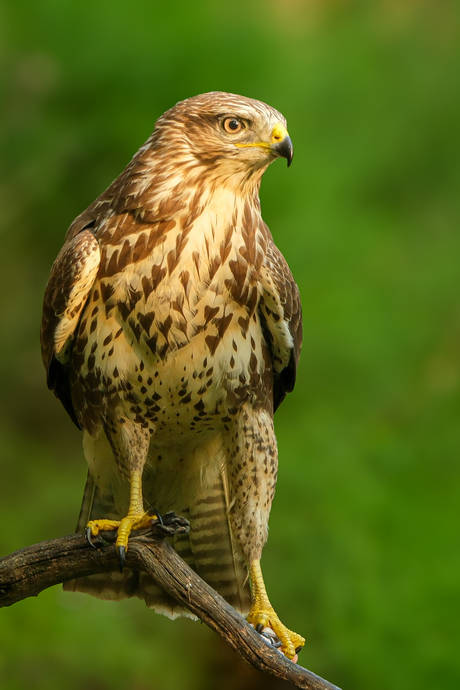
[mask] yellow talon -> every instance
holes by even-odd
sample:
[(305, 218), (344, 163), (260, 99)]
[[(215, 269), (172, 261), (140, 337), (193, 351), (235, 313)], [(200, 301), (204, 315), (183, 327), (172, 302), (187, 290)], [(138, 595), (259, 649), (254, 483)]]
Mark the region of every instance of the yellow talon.
[(120, 524), (120, 521), (111, 520), (105, 519), (99, 519), (95, 520), (92, 520), (87, 523), (86, 530), (87, 534), (89, 532), (93, 537), (97, 537), (100, 532), (117, 530)]
[(87, 540), (90, 541), (90, 535), (97, 536), (100, 532), (118, 530), (116, 544), (120, 557), (121, 567), (123, 567), (124, 562), (128, 545), (129, 536), (132, 530), (150, 528), (153, 521), (160, 517), (150, 512), (144, 512), (142, 496), (142, 480), (140, 472), (135, 472), (131, 475), (130, 486), (130, 501), (128, 515), (121, 520), (97, 519), (89, 521), (86, 527)]
[(127, 551), (129, 536), (132, 530), (150, 528), (156, 517), (146, 512), (138, 515), (129, 515), (122, 519), (119, 526), (116, 543), (117, 548), (124, 547)]
[(281, 642), (281, 648), (283, 652), (289, 659), (293, 659), (296, 653), (305, 643), (305, 639), (298, 634), (290, 630), (282, 623), (271, 605), (266, 592), (259, 561), (254, 561), (250, 568), (250, 574), (252, 589), (252, 594), (253, 602), (247, 620), (249, 623), (253, 624), (255, 628), (259, 625), (266, 627), (270, 627), (275, 633)]

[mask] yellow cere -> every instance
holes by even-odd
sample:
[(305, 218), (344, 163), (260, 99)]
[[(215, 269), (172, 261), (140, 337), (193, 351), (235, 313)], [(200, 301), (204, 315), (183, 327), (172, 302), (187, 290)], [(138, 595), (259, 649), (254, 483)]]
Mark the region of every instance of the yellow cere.
[(289, 136), (287, 131), (285, 127), (281, 123), (277, 123), (274, 128), (272, 134), (271, 144), (275, 144), (281, 142), (285, 137)]

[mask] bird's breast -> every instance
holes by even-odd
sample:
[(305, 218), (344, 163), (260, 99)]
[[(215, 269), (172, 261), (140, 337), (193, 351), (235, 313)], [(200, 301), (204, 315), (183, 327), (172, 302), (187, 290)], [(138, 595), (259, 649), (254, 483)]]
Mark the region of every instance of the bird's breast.
[(228, 424), (242, 402), (250, 397), (263, 397), (267, 395), (270, 367), (267, 346), (264, 340), (257, 307), (259, 296), (258, 277), (265, 250), (265, 240), (256, 222), (238, 207), (225, 223), (209, 208), (194, 223), (172, 222), (160, 241), (154, 242), (147, 228), (141, 234), (124, 236), (123, 240), (103, 247), (100, 272), (85, 310), (74, 349), (74, 365), (83, 384), (95, 379), (127, 416), (156, 428), (185, 427), (191, 431), (218, 423)]

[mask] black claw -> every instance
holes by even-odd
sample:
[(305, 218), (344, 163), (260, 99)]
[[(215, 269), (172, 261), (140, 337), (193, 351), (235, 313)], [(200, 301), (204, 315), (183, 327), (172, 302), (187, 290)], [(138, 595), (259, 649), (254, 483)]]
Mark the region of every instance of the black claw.
[(298, 646), (295, 650), (296, 654), (299, 654), (303, 647), (302, 646)]
[(153, 508), (148, 511), (148, 515), (157, 520), (159, 524), (163, 526), (164, 524), (162, 517), (158, 510), (157, 510)]
[(264, 625), (260, 623), (256, 625), (255, 630), (260, 634), (261, 634), (263, 629), (264, 629)]
[(91, 538), (92, 536), (91, 528), (90, 527), (86, 527), (85, 532), (85, 536), (87, 541), (89, 545), (95, 549), (97, 549), (97, 548), (94, 543), (93, 543)]
[(120, 566), (120, 573), (122, 573), (126, 560), (126, 548), (123, 546), (119, 546), (118, 549), (119, 558)]

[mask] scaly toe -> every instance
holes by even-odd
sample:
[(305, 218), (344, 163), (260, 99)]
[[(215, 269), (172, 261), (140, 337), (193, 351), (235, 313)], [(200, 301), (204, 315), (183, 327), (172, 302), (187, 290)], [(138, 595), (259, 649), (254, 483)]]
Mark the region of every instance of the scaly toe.
[(248, 622), (253, 624), (258, 632), (260, 631), (260, 626), (264, 627), (268, 627), (272, 629), (281, 642), (281, 650), (291, 661), (304, 645), (305, 639), (282, 624), (279, 618), (273, 609), (265, 609), (261, 610), (252, 610), (247, 618)]
[(92, 541), (92, 537), (97, 537), (100, 532), (117, 530), (120, 524), (120, 521), (111, 520), (107, 519), (96, 519), (88, 522), (85, 529), (85, 536), (88, 543), (93, 548), (97, 549), (97, 547)]
[[(117, 548), (120, 555), (120, 563), (123, 568), (126, 552), (128, 549), (128, 542), (130, 534), (134, 530), (150, 528), (153, 522), (158, 519), (157, 515), (152, 515), (148, 513), (144, 513), (136, 515), (129, 515), (122, 519), (119, 525), (116, 543)], [(123, 563), (122, 560), (122, 552), (123, 554)]]

